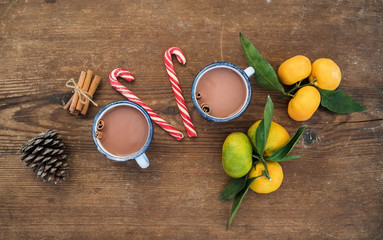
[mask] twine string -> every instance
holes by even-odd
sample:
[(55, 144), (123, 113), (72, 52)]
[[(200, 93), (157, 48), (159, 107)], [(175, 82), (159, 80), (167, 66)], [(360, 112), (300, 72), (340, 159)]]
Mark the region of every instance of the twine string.
[(72, 77), (71, 80), (70, 78), (66, 84), (66, 87), (71, 88), (72, 88), (74, 92), (78, 94), (80, 102), (83, 104), (85, 104), (89, 101), (90, 102), (95, 106), (97, 107), (99, 105), (91, 99), (94, 98), (88, 93), (79, 87), (76, 83)]

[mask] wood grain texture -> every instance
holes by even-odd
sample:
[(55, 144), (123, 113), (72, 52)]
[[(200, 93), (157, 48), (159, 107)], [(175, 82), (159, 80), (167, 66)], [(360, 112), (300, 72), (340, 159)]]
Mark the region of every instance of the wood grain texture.
[[(168, 1), (146, 0), (139, 1), (33, 0), (0, 0), (0, 239), (259, 239), (383, 239), (383, 233), (383, 112), (383, 67), (383, 29), (383, 1), (217, 1)], [(210, 122), (201, 117), (191, 103), (190, 92), (194, 76), (206, 65), (215, 61), (225, 60), (244, 68), (248, 66), (242, 52), (238, 35), (239, 31), (243, 33), (260, 51), (275, 69), (286, 59), (299, 54), (305, 55), (312, 60), (322, 57), (331, 58), (341, 67), (343, 78), (340, 88), (369, 109), (364, 112), (344, 115), (331, 113), (321, 107), (306, 124), (307, 130), (293, 152), (305, 157), (282, 164), (285, 177), (281, 188), (272, 194), (264, 195), (248, 192), (230, 230), (226, 230), (232, 201), (219, 201), (218, 196), (230, 179), (224, 172), (221, 165), (221, 146), (226, 136), (233, 131), (245, 132), (251, 124), (262, 117), (263, 108), (268, 94), (273, 98), (275, 107), (273, 120), (283, 125), (292, 134), (302, 123), (291, 121), (286, 112), (288, 99), (276, 99), (279, 93), (259, 88), (252, 77), (253, 97), (250, 106), (241, 117), (231, 122), (220, 124)], [(137, 79), (131, 83), (123, 83), (154, 110), (186, 135), (163, 62), (163, 53), (170, 46), (181, 47), (187, 58), (187, 66), (175, 65), (188, 108), (198, 134), (196, 139), (186, 138), (178, 142), (157, 126), (154, 127), (154, 137), (147, 154), (151, 161), (150, 168), (142, 170), (134, 162), (118, 163), (107, 160), (93, 146), (90, 130), (93, 118), (99, 109), (91, 105), (87, 116), (74, 117), (62, 109), (66, 81), (79, 75), (80, 71), (90, 69), (103, 78), (94, 99), (101, 106), (124, 98), (110, 86), (107, 79), (110, 71), (118, 67), (127, 68)], [(70, 156), (70, 175), (67, 181), (57, 186), (42, 183), (20, 163), (16, 152), (25, 141), (46, 128), (56, 128), (62, 135)]]

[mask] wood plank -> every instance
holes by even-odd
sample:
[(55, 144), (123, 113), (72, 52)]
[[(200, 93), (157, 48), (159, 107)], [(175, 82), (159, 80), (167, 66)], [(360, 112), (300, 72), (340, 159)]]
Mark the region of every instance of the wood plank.
[[(0, 239), (248, 239), (256, 237), (266, 239), (383, 239), (383, 164), (381, 160), (383, 153), (383, 97), (382, 65), (383, 30), (381, 26), (383, 7), (382, 1), (318, 1), (312, 2), (290, 1), (225, 2), (221, 1), (97, 1), (93, 3), (83, 0), (10, 1), (2, 0), (0, 6), (0, 230)], [(284, 60), (300, 53), (314, 60), (321, 57), (331, 58), (341, 67), (343, 77), (340, 88), (368, 108), (365, 112), (340, 115), (320, 108), (310, 120), (303, 123), (292, 121), (287, 114), (287, 98), (277, 99), (280, 93), (260, 88), (252, 77), (252, 101), (245, 113), (235, 121), (219, 124), (208, 121), (198, 114), (191, 101), (190, 92), (194, 77), (207, 64), (217, 61), (229, 61), (243, 68), (247, 67), (247, 62), (243, 55), (238, 36), (239, 31), (243, 33), (260, 51), (276, 70)], [(123, 67), (132, 72), (136, 79), (133, 83), (121, 82), (148, 105), (186, 135), (163, 62), (163, 54), (169, 46), (176, 46), (182, 49), (187, 59), (186, 67), (174, 62), (188, 108), (199, 137), (176, 141), (155, 124), (153, 141), (147, 152), (152, 164), (147, 170), (140, 169), (134, 161), (119, 163), (108, 160), (97, 151), (91, 140), (91, 127), (93, 119), (100, 108), (90, 106), (87, 116), (74, 117), (63, 110), (62, 106), (70, 91), (65, 85), (68, 79), (78, 77), (80, 71), (91, 69), (103, 79), (93, 99), (101, 106), (124, 98), (108, 84), (108, 75), (114, 68)], [(233, 201), (218, 201), (221, 192), (230, 179), (223, 170), (221, 163), (221, 147), (226, 136), (233, 131), (246, 132), (253, 122), (261, 118), (267, 94), (272, 96), (275, 107), (273, 120), (283, 125), (292, 135), (299, 126), (306, 124), (307, 130), (294, 150), (294, 154), (304, 154), (302, 158), (282, 164), (285, 179), (279, 191), (265, 195), (248, 192), (229, 231), (225, 230)], [(17, 151), (24, 142), (48, 127), (58, 129), (63, 137), (70, 159), (70, 167), (68, 180), (60, 185), (49, 185), (37, 179), (20, 163)]]

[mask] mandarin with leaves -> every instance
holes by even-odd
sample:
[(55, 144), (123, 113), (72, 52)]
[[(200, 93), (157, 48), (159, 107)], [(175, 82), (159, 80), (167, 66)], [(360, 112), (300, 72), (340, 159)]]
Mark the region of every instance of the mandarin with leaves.
[(319, 91), (314, 87), (312, 86), (306, 86), (301, 88), (296, 92), (294, 97), (289, 101), (288, 108), (288, 114), (293, 120), (298, 121), (305, 121), (311, 118), (312, 116), (318, 108), (320, 104), (321, 98)]
[(251, 143), (248, 137), (244, 133), (238, 132), (234, 132), (228, 135), (223, 144), (222, 151), (222, 164), (225, 171), (229, 176), (235, 178), (239, 178), (244, 176), (248, 173), (251, 168), (252, 164), (252, 148)]
[(278, 77), (281, 83), (285, 84), (286, 85), (291, 85), (300, 81), (310, 76), (311, 70), (311, 61), (306, 57), (302, 55), (297, 55), (283, 62), (278, 69)]
[[(312, 71), (309, 77), (309, 81), (312, 82), (314, 81), (314, 85), (321, 89), (330, 90), (334, 90), (340, 85), (341, 79), (341, 72), (339, 67), (335, 62), (330, 59), (326, 58), (320, 58), (315, 61), (312, 65)], [(315, 79), (316, 81), (313, 80)]]
[(258, 193), (270, 193), (276, 190), (281, 186), (283, 179), (283, 173), (282, 168), (278, 162), (276, 162), (266, 161), (267, 168), (270, 176), (270, 180), (265, 176), (261, 176), (263, 171), (265, 171), (265, 167), (261, 161), (260, 161), (256, 163), (256, 164), (250, 171), (248, 175), (248, 179), (252, 178), (257, 177), (254, 181), (251, 185), (250, 188), (254, 191)]
[[(263, 156), (267, 157), (271, 156), (274, 152), (289, 142), (290, 138), (289, 134), (284, 127), (283, 127), (279, 124), (273, 121), (271, 123), (269, 132)], [(257, 146), (256, 141), (255, 134), (256, 136), (256, 131), (261, 121), (262, 120), (258, 120), (249, 128), (247, 134), (254, 146)]]

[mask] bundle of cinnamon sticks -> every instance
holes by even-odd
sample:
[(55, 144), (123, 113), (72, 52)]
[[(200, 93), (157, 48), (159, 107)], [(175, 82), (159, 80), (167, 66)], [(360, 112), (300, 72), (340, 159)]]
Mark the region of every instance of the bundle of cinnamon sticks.
[[(96, 74), (92, 81), (93, 71), (91, 70), (87, 70), (87, 72), (81, 71), (81, 72), (77, 85), (78, 88), (88, 96), (88, 98), (92, 98), (101, 80), (101, 77), (97, 75)], [(73, 95), (64, 107), (64, 109), (69, 111), (69, 114), (70, 113), (77, 116), (81, 113), (82, 115), (86, 115), (87, 112), (89, 107), (90, 101), (84, 96), (79, 96), (79, 94), (77, 90)]]

